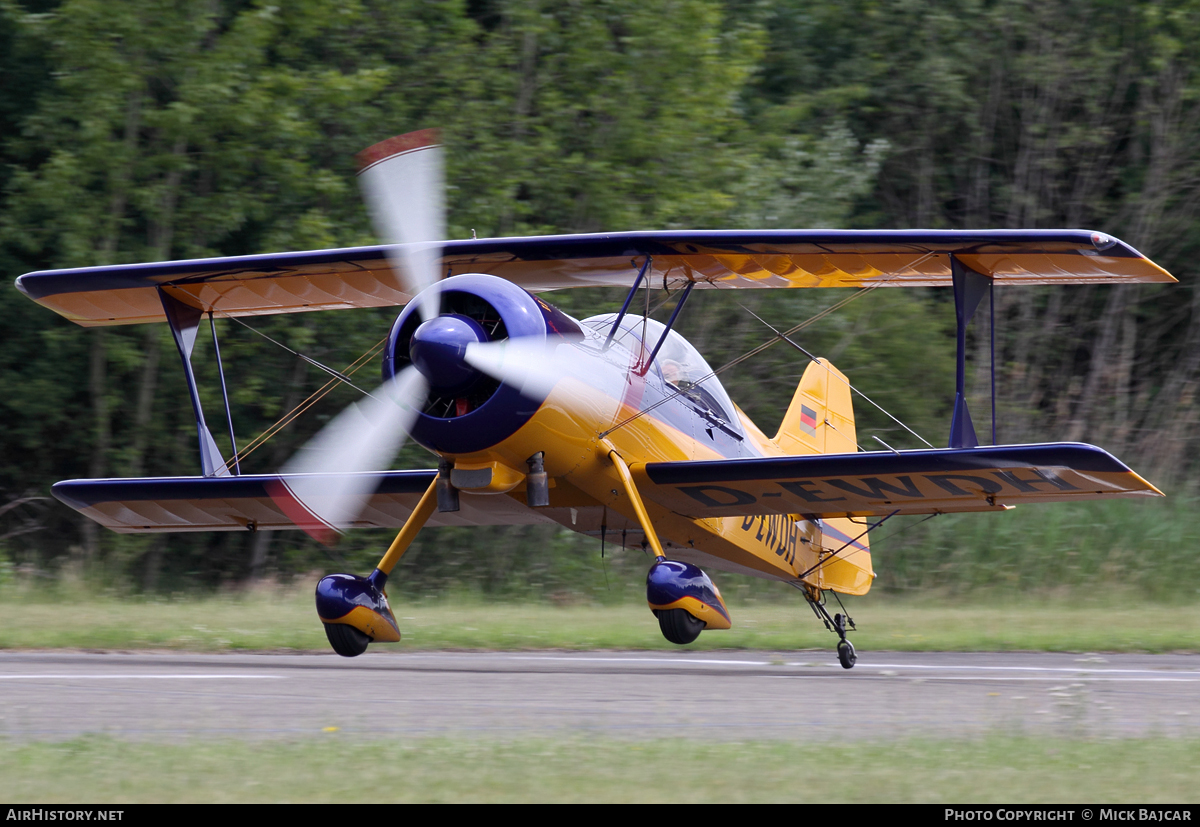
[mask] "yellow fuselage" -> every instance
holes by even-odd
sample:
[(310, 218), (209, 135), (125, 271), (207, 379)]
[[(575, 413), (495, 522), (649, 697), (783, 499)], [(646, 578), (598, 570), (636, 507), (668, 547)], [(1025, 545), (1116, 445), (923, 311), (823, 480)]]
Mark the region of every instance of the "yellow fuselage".
[[(523, 475), (528, 457), (541, 451), (551, 483), (549, 514), (571, 529), (592, 534), (605, 525), (609, 540), (615, 542), (621, 524), (626, 546), (641, 545), (635, 509), (608, 454), (610, 443), (629, 467), (635, 480), (647, 462), (722, 460), (723, 456), (695, 436), (649, 413), (638, 416), (639, 409), (588, 382), (570, 377), (560, 382), (530, 420), (514, 434), (486, 451), (453, 457), (456, 469), (492, 468), (492, 487), (464, 495), (511, 495), (523, 500)], [(863, 523), (846, 519), (809, 520), (798, 514), (695, 519), (681, 516), (643, 497), (651, 522), (670, 557), (703, 566), (853, 594), (866, 594), (874, 577)], [(780, 457), (786, 453), (765, 435), (739, 410), (742, 426), (755, 454)], [(625, 381), (631, 386), (640, 379), (631, 372)]]

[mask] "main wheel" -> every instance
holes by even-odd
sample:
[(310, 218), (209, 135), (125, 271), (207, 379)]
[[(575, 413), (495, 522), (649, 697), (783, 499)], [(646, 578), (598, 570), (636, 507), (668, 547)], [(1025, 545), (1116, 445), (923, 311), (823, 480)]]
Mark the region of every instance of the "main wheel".
[(355, 657), (365, 652), (371, 639), (357, 628), (346, 624), (335, 624), (325, 623), (324, 626), (327, 637), (335, 653), (344, 657)]
[(695, 640), (707, 625), (683, 609), (655, 610), (659, 621), (661, 630), (665, 638), (670, 642), (681, 645), (689, 644)]
[(841, 640), (837, 647), (837, 652), (839, 660), (843, 668), (850, 669), (856, 664), (856, 653), (852, 643), (848, 640)]

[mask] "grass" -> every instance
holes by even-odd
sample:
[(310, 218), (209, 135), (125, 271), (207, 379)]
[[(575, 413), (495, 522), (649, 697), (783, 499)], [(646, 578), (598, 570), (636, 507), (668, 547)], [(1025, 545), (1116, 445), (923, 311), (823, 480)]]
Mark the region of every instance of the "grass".
[[(628, 741), (611, 738), (413, 738), (373, 741), (365, 752), (360, 737), (330, 731), (302, 739), (267, 741), (198, 738), (172, 744), (93, 736), (52, 743), (0, 739), (0, 800), (43, 804), (168, 802), (628, 802), (1073, 802), (1104, 803), (1195, 802), (1199, 738), (1089, 739), (1001, 734), (955, 740), (903, 739), (846, 742), (835, 747), (797, 742)], [(861, 628), (853, 637), (860, 651), (906, 650), (1200, 651), (1200, 606), (1086, 595), (1075, 593), (1009, 598), (978, 591), (965, 598), (930, 592), (919, 602), (874, 595), (847, 604)], [(125, 599), (64, 584), (47, 591), (11, 584), (0, 588), (0, 648), (223, 651), (268, 650), (328, 650), (308, 589), (273, 588), (205, 598)], [(645, 605), (490, 603), (470, 594), (456, 599), (395, 603), (405, 638), (393, 651), (441, 649), (670, 649)], [(735, 629), (703, 634), (692, 649), (830, 650), (834, 642), (800, 599), (764, 602), (736, 590), (729, 596)]]
[(881, 579), (874, 585), (887, 591), (924, 593), (932, 589), (966, 591), (1004, 589), (1017, 593), (1063, 587), (1077, 593), (1098, 592), (1115, 587), (1135, 591), (1145, 599), (1195, 601), (1200, 595), (1200, 558), (1195, 554), (1200, 541), (1200, 505), (1195, 496), (1186, 494), (1148, 500), (1089, 501), (1017, 508), (1003, 513), (947, 515), (923, 522), (918, 518), (898, 518), (897, 524), (881, 527), (872, 543), (874, 563)]
[(334, 734), (301, 742), (192, 741), (179, 744), (130, 743), (102, 736), (52, 744), (0, 742), (0, 800), (44, 804), (74, 802), (335, 802), (358, 801), (437, 802), (871, 802), (980, 803), (1045, 802), (1132, 803), (1197, 801), (1196, 768), (1200, 763), (1200, 740), (1164, 738), (1092, 741), (993, 736), (973, 741), (905, 740), (823, 746), (784, 742), (720, 743), (666, 741), (632, 743), (611, 739), (527, 739), (511, 740), (424, 739), (373, 743), (365, 753), (359, 740)]
[[(0, 649), (184, 650), (188, 651), (325, 650), (329, 649), (307, 591), (271, 589), (231, 596), (154, 601), (65, 593), (46, 595), (9, 587), (0, 594)], [(918, 602), (871, 596), (847, 604), (860, 628), (852, 637), (859, 650), (1030, 650), (1130, 652), (1200, 651), (1200, 606), (1130, 601), (1085, 602), (1060, 596), (1019, 600), (943, 598), (933, 594)], [(645, 605), (553, 605), (541, 603), (490, 603), (467, 597), (393, 605), (404, 636), (401, 650), (460, 649), (671, 649)], [(730, 602), (734, 629), (703, 634), (691, 649), (830, 649), (835, 641), (798, 597), (790, 603)]]
[[(60, 742), (27, 742), (0, 738), (0, 801), (37, 803), (238, 802), (673, 802), (1120, 803), (1197, 802), (1200, 738), (1089, 739), (1006, 731), (978, 738), (853, 740), (836, 746), (764, 739), (746, 743), (693, 740), (625, 741), (607, 737), (421, 738), (370, 741), (339, 731), (290, 740), (192, 739), (170, 744), (93, 736)], [(859, 627), (852, 638), (864, 659), (888, 650), (1137, 652), (1200, 651), (1200, 502), (1183, 497), (1148, 503), (1088, 503), (888, 525), (874, 545), (878, 581), (871, 596), (846, 602)], [(601, 566), (593, 544), (567, 534), (511, 534), (507, 546), (477, 546), (447, 529), (426, 539), (435, 554), (410, 555), (392, 598), (405, 639), (389, 651), (464, 649), (671, 650), (641, 599), (646, 561), (638, 553), (615, 553)], [(119, 589), (91, 587), (68, 574), (47, 587), (0, 557), (0, 648), (205, 651), (330, 651), (313, 607), (310, 576), (297, 588), (273, 587), (212, 596), (130, 597)], [(798, 594), (782, 585), (717, 574), (735, 622), (732, 631), (705, 633), (689, 649), (831, 650), (836, 640), (812, 615)], [(366, 540), (350, 570), (368, 570), (379, 550)], [(463, 588), (464, 595), (409, 599), (448, 588)], [(508, 594), (507, 603), (482, 599), (489, 590)]]

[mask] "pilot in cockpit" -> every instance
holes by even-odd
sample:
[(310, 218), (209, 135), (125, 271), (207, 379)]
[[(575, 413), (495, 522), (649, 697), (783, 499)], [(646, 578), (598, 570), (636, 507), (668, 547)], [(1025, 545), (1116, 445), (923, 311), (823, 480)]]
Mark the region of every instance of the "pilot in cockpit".
[(663, 377), (666, 382), (685, 391), (691, 384), (685, 380), (685, 373), (681, 365), (676, 361), (669, 359), (660, 360), (660, 365)]
[(721, 412), (721, 408), (714, 397), (706, 390), (688, 379), (687, 371), (680, 362), (669, 359), (660, 359), (659, 363), (663, 378), (670, 385), (678, 389), (684, 396), (722, 421), (726, 418)]

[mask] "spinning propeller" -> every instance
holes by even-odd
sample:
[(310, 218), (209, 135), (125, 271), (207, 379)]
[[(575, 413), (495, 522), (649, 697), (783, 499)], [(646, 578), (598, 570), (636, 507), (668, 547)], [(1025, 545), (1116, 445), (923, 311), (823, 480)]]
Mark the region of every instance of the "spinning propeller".
[(443, 147), (439, 144), (437, 130), (429, 129), (391, 138), (365, 150), (357, 155), (360, 165), (359, 181), (377, 235), (387, 247), (388, 259), (405, 292), (421, 301), (418, 309), (423, 320), (431, 320), (439, 314), (438, 291), (429, 289), (438, 282), (441, 247), (445, 234), (444, 174)]
[(379, 480), (373, 472), (386, 470), (405, 442), (431, 394), (451, 398), (475, 382), (480, 372), (532, 395), (548, 393), (561, 373), (559, 359), (547, 358), (546, 341), (492, 341), (478, 322), (459, 314), (441, 315), (440, 262), (445, 220), (442, 148), (433, 129), (391, 138), (360, 153), (360, 183), (377, 234), (387, 246), (388, 260), (405, 293), (413, 297), (421, 320), (408, 345), (412, 363), (360, 401), (350, 405), (292, 457), (281, 469), (282, 480), (271, 487), (271, 497), (296, 525), (326, 544), (357, 520)]

